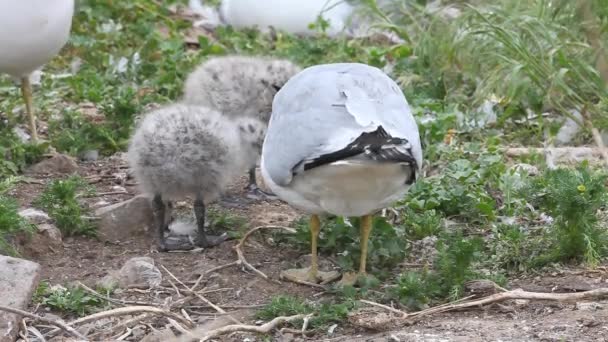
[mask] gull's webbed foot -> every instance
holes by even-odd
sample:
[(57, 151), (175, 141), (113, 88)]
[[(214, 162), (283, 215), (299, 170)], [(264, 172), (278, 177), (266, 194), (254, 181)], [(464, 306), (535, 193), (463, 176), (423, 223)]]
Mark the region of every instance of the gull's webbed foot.
[(246, 197), (253, 200), (264, 200), (271, 201), (278, 200), (278, 197), (273, 193), (269, 191), (265, 191), (261, 189), (255, 184), (249, 184), (246, 189), (247, 191)]
[(280, 273), (280, 277), (289, 280), (293, 282), (300, 283), (302, 282), (326, 284), (339, 278), (340, 277), (340, 273), (336, 271), (328, 271), (330, 272), (318, 271), (314, 272), (310, 266), (305, 268), (295, 269), (291, 269), (285, 270)]

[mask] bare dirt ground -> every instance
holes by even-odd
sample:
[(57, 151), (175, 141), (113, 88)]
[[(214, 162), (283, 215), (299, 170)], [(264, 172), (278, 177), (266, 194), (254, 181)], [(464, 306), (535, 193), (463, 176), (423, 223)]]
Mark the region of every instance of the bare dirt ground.
[[(347, 323), (338, 325), (330, 336), (325, 330), (317, 332), (307, 339), (322, 341), (608, 341), (608, 302), (567, 304), (540, 302), (510, 301), (475, 309), (429, 316), (411, 325), (391, 327), (388, 331), (370, 331)], [(34, 258), (25, 256), (43, 265), (43, 279), (53, 284), (65, 284), (76, 280), (92, 287), (112, 270), (118, 270), (130, 257), (151, 256), (159, 267), (163, 266), (190, 287), (206, 270), (233, 262), (237, 258), (233, 248), (237, 241), (229, 241), (215, 248), (195, 253), (151, 253), (152, 240), (145, 236), (134, 236), (129, 240), (113, 245), (88, 238), (65, 238), (63, 251)], [(319, 289), (286, 282), (269, 282), (239, 267), (228, 267), (203, 278), (200, 287), (208, 289), (205, 295), (212, 302), (247, 323), (254, 324), (254, 310), (278, 294), (289, 294), (320, 301), (331, 296)], [(571, 270), (512, 280), (508, 287), (542, 292), (573, 292), (608, 286), (608, 270), (601, 267), (594, 271)], [(127, 169), (118, 157), (80, 164), (79, 174), (89, 180), (99, 193), (110, 192), (117, 185), (125, 187), (129, 193), (100, 196), (85, 199), (92, 207), (101, 200), (112, 204), (125, 200), (137, 194), (137, 189), (126, 176)], [(279, 248), (268, 243), (269, 234), (256, 233), (245, 249), (248, 261), (275, 280), (279, 280), (279, 271), (293, 266), (301, 254), (286, 248)], [(301, 214), (279, 202), (258, 202), (242, 208), (229, 208), (236, 214), (246, 217), (249, 227), (268, 224), (287, 225)], [(186, 295), (174, 291), (175, 282), (163, 271), (164, 280), (160, 288), (154, 291), (133, 289), (123, 291), (112, 296), (127, 301), (144, 301), (161, 305), (168, 298), (175, 301)], [(35, 182), (19, 184), (13, 192), (23, 207), (28, 207), (52, 177), (47, 175), (29, 175)], [(291, 333), (282, 334), (276, 332), (270, 338), (246, 333), (222, 337), (221, 341), (290, 341), (304, 339)], [(192, 319), (200, 324), (213, 324), (218, 317), (212, 309), (198, 301), (194, 301), (186, 308)], [(245, 176), (239, 184), (234, 184), (228, 196), (243, 196)], [(140, 341), (149, 330), (131, 334), (125, 340)]]

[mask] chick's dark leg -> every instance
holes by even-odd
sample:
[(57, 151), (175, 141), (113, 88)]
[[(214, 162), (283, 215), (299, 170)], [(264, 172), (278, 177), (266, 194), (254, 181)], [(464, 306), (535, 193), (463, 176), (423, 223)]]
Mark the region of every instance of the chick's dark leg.
[(252, 199), (263, 200), (275, 200), (279, 198), (271, 192), (264, 191), (259, 188), (257, 184), (256, 167), (250, 168), (248, 172), (249, 177), (248, 184), (246, 189), (248, 190), (247, 197)]
[(166, 215), (166, 207), (161, 195), (159, 194), (155, 194), (152, 203), (152, 209), (154, 218), (156, 239), (156, 243), (159, 251), (163, 252), (167, 251), (166, 241), (164, 235), (166, 228), (167, 230)]
[(227, 235), (223, 234), (219, 236), (215, 236), (206, 234), (205, 225), (205, 206), (202, 194), (198, 194), (196, 198), (194, 204), (193, 210), (196, 218), (197, 228), (197, 236), (195, 240), (195, 244), (199, 247), (212, 247), (218, 245), (227, 239)]

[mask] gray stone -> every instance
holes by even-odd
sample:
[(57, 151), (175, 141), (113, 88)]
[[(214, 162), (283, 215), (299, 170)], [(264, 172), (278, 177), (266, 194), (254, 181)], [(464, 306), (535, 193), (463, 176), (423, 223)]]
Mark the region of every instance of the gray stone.
[(164, 329), (166, 330), (155, 331), (147, 335), (142, 339), (141, 338), (140, 342), (162, 342), (172, 340), (176, 338), (175, 334), (173, 333), (171, 329)]
[(76, 162), (72, 157), (62, 154), (56, 154), (49, 158), (44, 160), (32, 166), (29, 170), (34, 173), (49, 173), (72, 174), (78, 170), (78, 166)]
[(82, 161), (94, 161), (98, 160), (99, 156), (99, 151), (97, 150), (87, 150), (82, 153), (80, 157)]
[(54, 224), (44, 223), (37, 225), (37, 231), (33, 234), (22, 234), (19, 239), (19, 244), (23, 253), (28, 256), (37, 257), (51, 253), (59, 253), (63, 252), (63, 248), (62, 233)]
[(100, 219), (98, 230), (99, 236), (106, 241), (118, 241), (127, 240), (147, 233), (148, 227), (153, 226), (153, 215), (150, 201), (148, 197), (140, 195), (129, 200), (97, 209), (95, 213)]
[(130, 286), (135, 285), (139, 286), (146, 285), (151, 288), (158, 286), (162, 281), (162, 275), (159, 269), (154, 264), (154, 260), (149, 257), (135, 257), (128, 260), (118, 272), (118, 284), (123, 288), (127, 288)]
[(118, 276), (114, 271), (109, 274), (105, 276), (97, 282), (97, 286), (102, 288), (104, 289), (113, 290), (117, 288), (119, 286), (118, 281)]
[[(0, 294), (0, 305), (25, 310), (30, 302), (32, 296), (40, 281), (41, 266), (37, 263), (26, 260), (14, 258), (6, 256), (0, 256)], [(14, 341), (19, 330), (19, 324), (20, 316), (0, 311), (0, 342), (10, 342)]]
[(48, 223), (52, 222), (51, 218), (48, 215), (48, 214), (43, 211), (33, 208), (29, 208), (19, 211), (19, 215), (28, 220), (30, 223), (35, 224), (39, 224)]

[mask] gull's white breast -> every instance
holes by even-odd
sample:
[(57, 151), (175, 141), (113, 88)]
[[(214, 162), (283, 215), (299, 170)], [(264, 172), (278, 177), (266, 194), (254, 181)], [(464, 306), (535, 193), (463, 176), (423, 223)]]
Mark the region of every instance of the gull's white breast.
[(361, 216), (369, 214), (386, 207), (403, 197), (410, 187), (406, 183), (411, 174), (411, 170), (401, 164), (391, 163), (377, 163), (373, 161), (353, 160), (341, 161), (318, 167), (296, 175), (288, 187), (282, 187), (273, 183), (271, 177), (264, 175), (265, 170), (262, 159), (262, 173), (270, 189), (281, 198), (293, 206), (304, 211), (317, 214), (329, 213), (342, 216)]
[(74, 9), (74, 0), (0, 0), (0, 71), (16, 77), (25, 76), (44, 64), (57, 54), (67, 41), (69, 37)]

